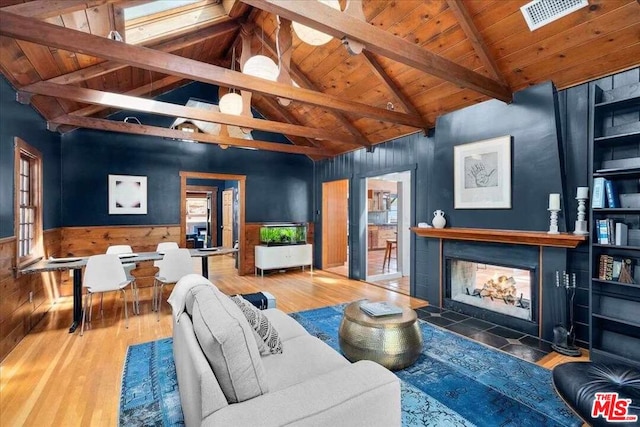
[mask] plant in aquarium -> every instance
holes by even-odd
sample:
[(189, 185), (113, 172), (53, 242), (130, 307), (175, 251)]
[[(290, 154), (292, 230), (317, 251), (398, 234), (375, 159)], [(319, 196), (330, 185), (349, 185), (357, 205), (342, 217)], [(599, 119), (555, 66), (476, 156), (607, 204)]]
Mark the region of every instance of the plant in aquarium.
[(271, 245), (289, 245), (306, 243), (306, 225), (302, 224), (266, 224), (260, 228), (260, 240), (262, 244)]

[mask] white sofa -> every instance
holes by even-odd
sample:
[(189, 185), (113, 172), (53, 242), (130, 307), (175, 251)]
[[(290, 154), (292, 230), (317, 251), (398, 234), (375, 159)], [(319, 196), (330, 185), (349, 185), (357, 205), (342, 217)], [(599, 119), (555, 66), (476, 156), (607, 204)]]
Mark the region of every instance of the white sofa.
[[(169, 299), (174, 313), (173, 344), (178, 383), (186, 426), (277, 426), (287, 425), (306, 426), (399, 426), (401, 422), (400, 403), (400, 383), (395, 375), (380, 365), (370, 361), (351, 363), (325, 343), (310, 334), (292, 318), (278, 309), (268, 309), (263, 311), (277, 331), (282, 341), (283, 354), (260, 355), (254, 332), (239, 308), (203, 276), (189, 274), (177, 284)], [(214, 371), (221, 377), (220, 383)]]

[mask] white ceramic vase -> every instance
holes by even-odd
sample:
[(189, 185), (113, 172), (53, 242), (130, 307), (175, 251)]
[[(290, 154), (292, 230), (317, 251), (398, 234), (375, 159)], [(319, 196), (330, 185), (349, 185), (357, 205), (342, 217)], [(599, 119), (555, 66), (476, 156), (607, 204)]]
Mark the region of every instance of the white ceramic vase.
[(444, 228), (446, 224), (446, 220), (444, 216), (444, 211), (440, 210), (436, 210), (435, 212), (434, 210), (434, 217), (432, 221), (432, 223), (433, 227), (438, 228)]

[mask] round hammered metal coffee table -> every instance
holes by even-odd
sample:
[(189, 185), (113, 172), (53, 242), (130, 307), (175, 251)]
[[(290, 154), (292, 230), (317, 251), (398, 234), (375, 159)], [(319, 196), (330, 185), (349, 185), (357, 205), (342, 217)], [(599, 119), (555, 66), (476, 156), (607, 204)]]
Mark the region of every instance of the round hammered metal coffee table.
[(423, 342), (415, 311), (407, 307), (403, 307), (403, 314), (378, 317), (369, 316), (360, 309), (360, 304), (366, 302), (365, 300), (351, 303), (345, 308), (339, 331), (339, 344), (344, 355), (352, 362), (360, 360), (372, 360), (392, 370), (402, 369), (413, 364), (421, 354)]

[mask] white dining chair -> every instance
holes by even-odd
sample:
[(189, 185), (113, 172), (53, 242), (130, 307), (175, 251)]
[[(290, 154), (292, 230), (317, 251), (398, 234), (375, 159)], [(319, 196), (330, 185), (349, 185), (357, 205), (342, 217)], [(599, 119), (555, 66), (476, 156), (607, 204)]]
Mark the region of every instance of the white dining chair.
[[(99, 255), (90, 256), (86, 265), (83, 277), (83, 286), (87, 291), (83, 308), (81, 329), (80, 336), (83, 335), (87, 311), (89, 310), (88, 322), (91, 323), (92, 317), (92, 298), (93, 294), (114, 291), (122, 291), (124, 299), (125, 327), (128, 328), (128, 313), (127, 308), (126, 287), (132, 282), (126, 278), (126, 274), (119, 257), (115, 254), (103, 254)], [(101, 315), (102, 313), (102, 299), (101, 301)]]
[(169, 250), (179, 249), (179, 247), (178, 243), (174, 242), (159, 242), (155, 251), (160, 253), (165, 252)]
[(158, 264), (159, 270), (154, 281), (154, 300), (153, 304), (154, 308), (157, 312), (157, 320), (159, 321), (161, 306), (163, 289), (164, 285), (174, 284), (183, 277), (189, 274), (195, 273), (190, 253), (188, 249), (173, 249), (165, 252), (163, 259)]
[[(126, 274), (128, 280), (130, 280), (132, 284), (132, 295), (133, 293), (132, 303), (133, 313), (138, 315), (140, 314), (139, 305), (139, 294), (137, 286), (136, 278), (132, 274), (132, 270), (137, 267), (136, 263), (128, 263), (124, 262), (122, 264)], [(126, 254), (133, 253), (132, 247), (129, 245), (112, 245), (107, 248), (106, 253), (109, 254)], [(101, 303), (102, 305), (102, 298)]]

